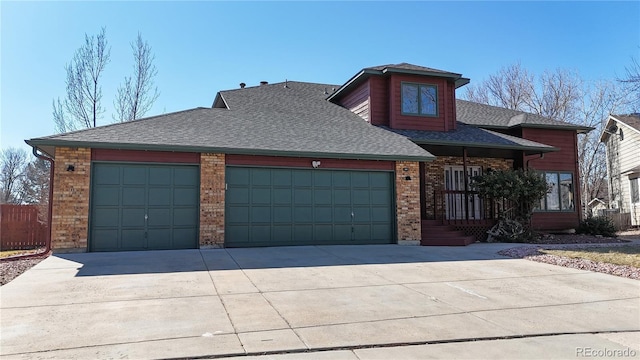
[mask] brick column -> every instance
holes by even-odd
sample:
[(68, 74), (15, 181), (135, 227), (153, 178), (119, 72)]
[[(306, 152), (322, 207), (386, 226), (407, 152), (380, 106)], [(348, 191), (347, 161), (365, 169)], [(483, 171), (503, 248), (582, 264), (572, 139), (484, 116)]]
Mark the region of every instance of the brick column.
[[(399, 161), (395, 163), (396, 206), (397, 228), (397, 234), (398, 244), (409, 245), (419, 245), (421, 237), (420, 193), (419, 162), (411, 162)], [(408, 181), (407, 177), (411, 178)]]
[[(52, 207), (52, 218), (51, 229), (53, 250), (57, 252), (87, 252), (87, 248), (90, 186), (91, 152), (90, 148), (77, 148), (57, 147), (55, 153), (54, 177)], [(74, 171), (67, 171), (69, 166), (73, 166)]]
[(200, 225), (199, 244), (201, 248), (219, 248), (224, 247), (224, 234), (225, 192), (225, 154), (218, 154), (202, 153), (200, 163)]

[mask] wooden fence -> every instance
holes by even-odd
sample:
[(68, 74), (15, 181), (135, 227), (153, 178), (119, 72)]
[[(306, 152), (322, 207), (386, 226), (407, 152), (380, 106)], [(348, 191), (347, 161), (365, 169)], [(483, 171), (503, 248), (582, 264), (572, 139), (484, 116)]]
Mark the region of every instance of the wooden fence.
[(629, 229), (631, 226), (631, 213), (626, 213), (608, 212), (608, 211), (603, 213), (603, 216), (611, 220), (615, 227), (616, 231), (623, 231)]
[(0, 207), (0, 250), (14, 250), (31, 249), (46, 246), (46, 241), (48, 229), (48, 225), (39, 221), (38, 216), (38, 207), (34, 205), (14, 205), (2, 204)]

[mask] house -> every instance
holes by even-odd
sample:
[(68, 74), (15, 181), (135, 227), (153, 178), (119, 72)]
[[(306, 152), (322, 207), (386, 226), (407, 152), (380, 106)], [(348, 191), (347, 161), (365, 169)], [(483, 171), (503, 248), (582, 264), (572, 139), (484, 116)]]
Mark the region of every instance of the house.
[(610, 115), (607, 120), (600, 140), (605, 143), (607, 163), (607, 171), (609, 183), (610, 207), (617, 210), (622, 214), (629, 213), (632, 226), (640, 226), (640, 114), (631, 114), (629, 115)]
[(587, 208), (589, 213), (589, 216), (604, 216), (606, 209), (608, 209), (607, 203), (602, 199), (598, 198), (594, 198), (587, 204)]
[(591, 129), (534, 115), (455, 99), (456, 90), (470, 82), (460, 74), (404, 63), (365, 68), (341, 85), (287, 81), (218, 92), (210, 108), (196, 108), (134, 121), (27, 140), (37, 154), (51, 158), (54, 163), (51, 237), (54, 251), (108, 251), (179, 248), (333, 244), (382, 244), (463, 245), (483, 237), (505, 203), (479, 198), (469, 186), (470, 177), (495, 169), (534, 168), (544, 173), (552, 188), (533, 217), (534, 228), (556, 230), (577, 227), (581, 214), (577, 153), (577, 134)]

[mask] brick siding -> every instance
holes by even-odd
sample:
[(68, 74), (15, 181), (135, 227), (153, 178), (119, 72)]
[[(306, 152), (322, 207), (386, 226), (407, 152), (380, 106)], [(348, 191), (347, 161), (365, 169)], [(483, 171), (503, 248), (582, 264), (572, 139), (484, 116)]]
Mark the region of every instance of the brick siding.
[(200, 232), (199, 241), (200, 247), (224, 247), (224, 226), (225, 222), (224, 218), (225, 206), (225, 154), (216, 154), (202, 153), (200, 163)]
[[(57, 147), (55, 157), (53, 193), (53, 206), (51, 230), (52, 240), (52, 249), (59, 252), (87, 251), (88, 223), (90, 187), (91, 152), (90, 148), (77, 148)], [(66, 171), (69, 165), (74, 166), (74, 171)]]
[[(400, 161), (395, 163), (396, 201), (398, 243), (410, 241), (417, 241), (421, 239), (421, 234), (420, 193), (419, 162), (410, 162)], [(407, 176), (411, 178), (407, 181)]]

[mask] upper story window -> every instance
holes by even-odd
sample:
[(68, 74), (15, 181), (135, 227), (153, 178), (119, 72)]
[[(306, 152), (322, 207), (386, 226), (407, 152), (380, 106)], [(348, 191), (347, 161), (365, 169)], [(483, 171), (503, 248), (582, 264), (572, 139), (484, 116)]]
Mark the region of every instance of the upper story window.
[(411, 83), (401, 83), (401, 90), (402, 114), (407, 115), (430, 116), (438, 116), (437, 101), (437, 88), (435, 85), (431, 85)]

